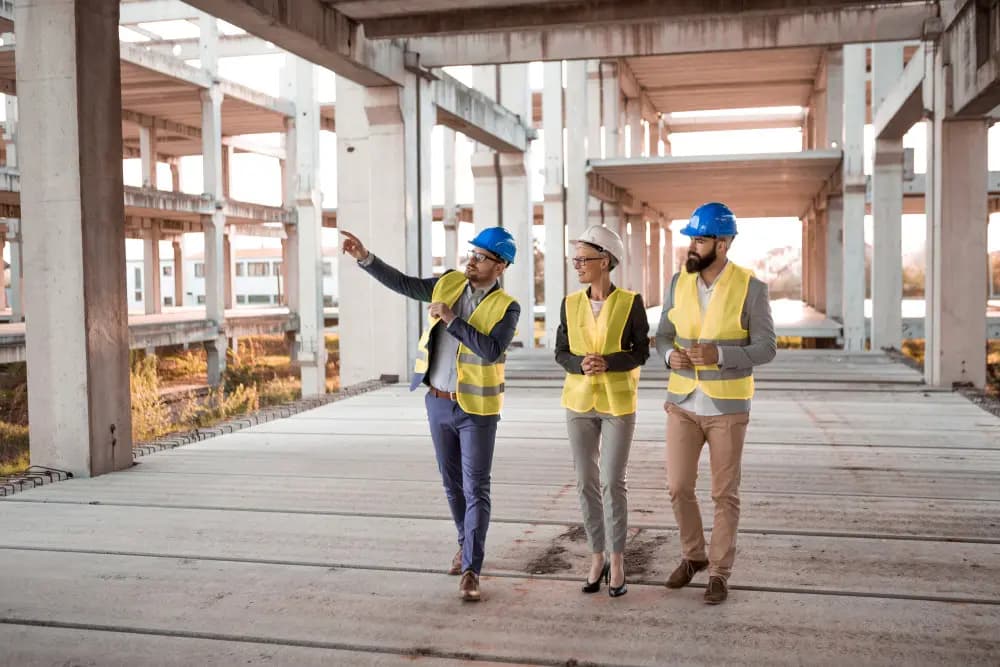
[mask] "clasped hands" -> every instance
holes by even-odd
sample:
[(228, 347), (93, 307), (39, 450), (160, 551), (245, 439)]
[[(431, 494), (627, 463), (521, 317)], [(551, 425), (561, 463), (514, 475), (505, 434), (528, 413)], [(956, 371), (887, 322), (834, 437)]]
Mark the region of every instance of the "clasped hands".
[(607, 371), (607, 363), (604, 357), (598, 354), (588, 354), (584, 356), (581, 366), (584, 375), (597, 375)]
[(671, 369), (690, 369), (696, 366), (709, 366), (717, 364), (719, 359), (718, 347), (714, 344), (708, 343), (697, 343), (686, 349), (676, 349), (671, 353), (669, 364)]

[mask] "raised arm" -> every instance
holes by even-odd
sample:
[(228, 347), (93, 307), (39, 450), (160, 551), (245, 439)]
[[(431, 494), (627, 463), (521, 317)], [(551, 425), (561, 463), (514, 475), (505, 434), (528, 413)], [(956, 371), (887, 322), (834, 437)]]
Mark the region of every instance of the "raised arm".
[(358, 261), (360, 267), (386, 287), (409, 298), (429, 302), (438, 278), (423, 278), (407, 276), (395, 268), (382, 261), (367, 250), (358, 237), (347, 231), (339, 230), (344, 237), (343, 251)]

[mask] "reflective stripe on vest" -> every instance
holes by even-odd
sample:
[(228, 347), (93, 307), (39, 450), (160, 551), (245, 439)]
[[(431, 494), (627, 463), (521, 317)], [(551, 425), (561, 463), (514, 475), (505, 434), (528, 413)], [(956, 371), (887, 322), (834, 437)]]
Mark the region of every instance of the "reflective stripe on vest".
[[(458, 348), (456, 360), (457, 379), (456, 394), (458, 404), (465, 413), (486, 416), (499, 414), (502, 406), (504, 387), (504, 354), (495, 362), (487, 362), (461, 343)], [(487, 295), (477, 307), (467, 321), (477, 331), (487, 334), (501, 321), (514, 299), (500, 288)], [(443, 302), (453, 309), (469, 282), (462, 273), (455, 271), (443, 275), (436, 283), (431, 297), (433, 302)], [(428, 370), (428, 344), (431, 330), (441, 321), (435, 317), (421, 336), (414, 371), (424, 375)]]
[[(637, 293), (615, 288), (602, 308), (596, 320), (586, 290), (566, 296), (565, 305), (570, 352), (575, 355), (583, 356), (589, 353), (607, 355), (622, 351), (621, 340)], [(607, 372), (596, 375), (566, 374), (562, 396), (562, 406), (574, 412), (583, 413), (593, 410), (606, 414), (618, 416), (635, 413), (637, 405), (637, 389), (640, 371), (638, 367), (630, 371)]]
[[(749, 345), (749, 332), (741, 326), (741, 316), (745, 303), (752, 272), (729, 262), (718, 278), (703, 317), (698, 296), (698, 273), (681, 272), (676, 283), (673, 306), (667, 316), (676, 328), (675, 349), (685, 349), (697, 342), (734, 346)], [(686, 396), (699, 387), (709, 398), (725, 400), (749, 400), (754, 394), (754, 383), (751, 369), (721, 369), (716, 365), (671, 371), (668, 390), (672, 394)]]

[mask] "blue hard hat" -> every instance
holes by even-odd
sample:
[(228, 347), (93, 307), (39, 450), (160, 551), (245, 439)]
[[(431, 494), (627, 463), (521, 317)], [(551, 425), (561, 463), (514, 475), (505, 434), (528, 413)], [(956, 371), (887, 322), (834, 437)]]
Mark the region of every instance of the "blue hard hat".
[(716, 202), (700, 205), (693, 213), (686, 227), (681, 230), (681, 234), (688, 236), (709, 236), (713, 237), (728, 236), (733, 236), (737, 235), (736, 220), (734, 214), (726, 205)]
[(481, 230), (470, 242), (470, 244), (488, 251), (498, 256), (508, 264), (512, 264), (515, 258), (516, 252), (516, 246), (513, 237), (509, 231), (501, 227), (492, 227)]

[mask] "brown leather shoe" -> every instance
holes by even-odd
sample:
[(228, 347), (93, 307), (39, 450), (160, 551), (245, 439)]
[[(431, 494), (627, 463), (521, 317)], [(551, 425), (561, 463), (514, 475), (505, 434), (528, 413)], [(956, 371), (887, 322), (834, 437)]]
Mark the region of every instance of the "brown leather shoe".
[(461, 596), (464, 601), (479, 601), (481, 596), (479, 585), (479, 578), (477, 574), (470, 570), (466, 570), (462, 575), (459, 586), (459, 591)]
[(705, 603), (714, 605), (719, 604), (726, 600), (728, 596), (728, 586), (726, 581), (723, 577), (717, 576), (710, 576), (708, 584), (704, 596)]
[(448, 572), (449, 575), (457, 575), (461, 574), (462, 569), (462, 549), (460, 546), (452, 560), (450, 568)]
[(707, 568), (709, 561), (698, 561), (683, 559), (677, 568), (671, 574), (666, 582), (666, 587), (674, 589), (682, 588), (690, 583), (696, 573)]

